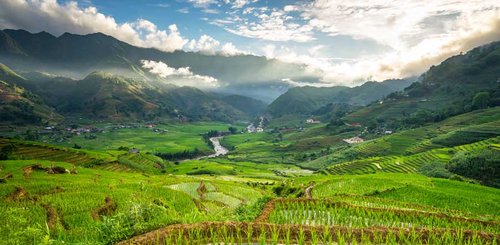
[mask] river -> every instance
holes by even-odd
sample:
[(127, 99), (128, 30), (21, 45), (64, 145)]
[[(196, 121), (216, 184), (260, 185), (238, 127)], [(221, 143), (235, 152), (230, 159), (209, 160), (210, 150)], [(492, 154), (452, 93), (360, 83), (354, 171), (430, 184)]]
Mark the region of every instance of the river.
[(213, 143), (215, 153), (210, 155), (204, 156), (197, 158), (198, 160), (200, 159), (217, 157), (218, 156), (226, 155), (229, 151), (227, 148), (223, 147), (220, 143), (220, 140), (224, 137), (221, 136), (217, 137), (212, 137), (208, 139)]

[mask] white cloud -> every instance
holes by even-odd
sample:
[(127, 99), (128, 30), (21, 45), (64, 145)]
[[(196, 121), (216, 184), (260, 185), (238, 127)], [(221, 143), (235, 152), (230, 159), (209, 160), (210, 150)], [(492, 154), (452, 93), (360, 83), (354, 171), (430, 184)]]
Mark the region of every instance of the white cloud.
[(460, 19), (465, 18), (469, 21), (479, 18), (485, 13), (498, 12), (500, 6), (496, 0), (469, 0), (465, 1), (447, 0), (436, 1), (416, 0), (389, 1), (383, 0), (368, 1), (362, 0), (341, 0), (337, 1), (323, 0), (316, 0), (302, 7), (303, 17), (308, 20), (310, 25), (323, 32), (333, 35), (348, 35), (357, 38), (369, 38), (377, 41), (382, 44), (389, 45), (397, 51), (405, 50), (414, 45), (415, 40), (434, 38), (438, 39), (455, 34), (464, 26), (460, 24)]
[(23, 29), (34, 32), (45, 31), (49, 32), (55, 35), (59, 35), (65, 32), (69, 32), (77, 34), (84, 34), (100, 32), (137, 46), (146, 47), (152, 47), (168, 52), (181, 49), (187, 41), (181, 35), (175, 25), (170, 25), (167, 30), (159, 30), (156, 25), (146, 20), (141, 19), (131, 23), (117, 23), (113, 17), (102, 14), (93, 6), (82, 8), (75, 2), (69, 2), (65, 4), (60, 4), (55, 0), (10, 0), (0, 2), (0, 28), (8, 28)]
[(179, 86), (184, 86), (205, 87), (219, 87), (218, 79), (208, 76), (204, 76), (195, 74), (191, 71), (189, 67), (181, 67), (176, 69), (168, 66), (167, 64), (160, 61), (145, 60), (141, 60), (142, 68), (146, 69), (149, 72), (167, 80), (172, 83)]
[(299, 7), (294, 5), (287, 5), (286, 6), (285, 5), (283, 9), (285, 12), (289, 12), (298, 11), (299, 9)]
[(251, 3), (254, 3), (258, 1), (259, 0), (225, 0), (223, 1), (227, 4), (231, 4), (232, 6), (232, 8), (237, 9), (243, 8), (245, 6)]
[(205, 13), (212, 14), (218, 14), (219, 12), (217, 9), (211, 8), (211, 6), (219, 3), (218, 0), (186, 0), (190, 3), (196, 8), (201, 8), (201, 11)]
[(279, 10), (274, 10), (268, 13), (265, 13), (269, 10), (267, 8), (263, 9), (260, 9), (259, 13), (254, 12), (259, 21), (251, 21), (247, 19), (236, 19), (239, 23), (234, 26), (226, 26), (226, 30), (234, 34), (246, 37), (274, 41), (285, 41), (306, 42), (315, 40), (312, 30), (314, 29), (308, 24), (302, 25), (292, 22), (291, 23), (292, 17), (286, 14), (286, 12)]
[(180, 8), (182, 9), (178, 9), (177, 12), (185, 14), (188, 14), (189, 12), (189, 8)]
[(481, 1), (474, 0), (466, 1), (445, 0), (441, 1), (390, 1), (378, 0), (374, 1), (354, 0), (338, 1), (316, 0), (308, 4), (283, 8), (288, 11), (297, 11), (301, 13), (304, 20), (315, 29), (330, 35), (344, 35), (361, 39), (372, 39), (382, 44), (391, 46), (392, 50), (380, 55), (365, 54), (357, 57), (353, 60), (339, 60), (321, 54), (322, 45), (316, 45), (301, 53), (284, 46), (269, 45), (262, 47), (262, 51), (266, 56), (280, 59), (288, 62), (305, 63), (323, 77), (323, 81), (332, 84), (345, 84), (350, 85), (372, 79), (380, 80), (418, 75), (425, 71), (432, 65), (438, 64), (449, 57), (490, 42), (500, 40), (500, 7), (496, 1), (487, 0)]
[(236, 48), (233, 43), (229, 42), (229, 43), (224, 44), (221, 49), (221, 51), (220, 53), (225, 56), (233, 56), (241, 54), (243, 54), (245, 53), (241, 51)]
[(202, 8), (207, 8), (211, 5), (213, 4), (217, 4), (219, 2), (216, 0), (188, 0), (188, 2), (193, 4), (195, 7)]
[(202, 35), (198, 40), (191, 40), (186, 46), (188, 50), (194, 51), (198, 51), (204, 54), (209, 55), (214, 55), (219, 54), (225, 56), (233, 56), (243, 54), (248, 54), (248, 53), (237, 49), (233, 43), (229, 42), (222, 45), (219, 41), (210, 36), (206, 35)]
[(216, 48), (217, 50), (221, 43), (210, 36), (206, 35), (202, 35), (199, 40), (192, 40), (188, 43), (187, 47), (191, 50), (195, 51), (199, 51), (205, 54), (215, 54)]

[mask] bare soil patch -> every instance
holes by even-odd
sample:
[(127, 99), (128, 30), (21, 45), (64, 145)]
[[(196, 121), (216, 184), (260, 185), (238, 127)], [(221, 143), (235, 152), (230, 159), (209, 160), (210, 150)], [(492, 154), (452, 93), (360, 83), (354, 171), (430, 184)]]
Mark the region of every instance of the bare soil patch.
[(113, 199), (110, 197), (106, 197), (105, 200), (105, 204), (102, 206), (96, 209), (92, 212), (92, 216), (94, 220), (100, 220), (101, 218), (101, 216), (109, 216), (113, 214), (116, 210), (117, 206)]

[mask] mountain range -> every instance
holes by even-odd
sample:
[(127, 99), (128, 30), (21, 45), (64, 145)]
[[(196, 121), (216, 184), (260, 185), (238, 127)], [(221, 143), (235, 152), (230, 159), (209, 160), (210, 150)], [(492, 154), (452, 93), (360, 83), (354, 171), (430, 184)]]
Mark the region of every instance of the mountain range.
[[(431, 68), (418, 78), (394, 79), (381, 82), (370, 81), (356, 87), (337, 86), (331, 87), (289, 87), (283, 77), (313, 81), (318, 78), (306, 73), (302, 66), (250, 55), (226, 56), (179, 51), (168, 53), (153, 49), (135, 47), (100, 33), (85, 35), (64, 34), (58, 37), (42, 32), (33, 34), (22, 30), (2, 30), (0, 34), (0, 58), (1, 104), (0, 111), (3, 121), (19, 120), (29, 122), (53, 121), (68, 116), (81, 116), (90, 118), (115, 120), (167, 118), (185, 120), (212, 120), (225, 121), (250, 120), (263, 113), (275, 118), (287, 116), (307, 116), (330, 117), (334, 114), (344, 116), (343, 121), (368, 123), (379, 122), (395, 122), (399, 125), (415, 122), (438, 120), (474, 109), (473, 100), (480, 93), (486, 94), (489, 105), (499, 105), (500, 41), (476, 48), (467, 53), (454, 56)], [(215, 89), (202, 89), (186, 86), (178, 86), (168, 78), (153, 74), (143, 67), (143, 60), (163, 62), (173, 69), (191, 68), (192, 74), (212, 77), (225, 82), (223, 87)], [(269, 106), (259, 99), (270, 102)]]
[(187, 67), (195, 74), (212, 77), (218, 80), (220, 85), (217, 89), (220, 92), (228, 92), (252, 97), (269, 103), (291, 86), (282, 79), (287, 79), (313, 82), (318, 81), (318, 77), (306, 71), (305, 66), (282, 62), (275, 59), (269, 59), (252, 55), (225, 56), (221, 55), (210, 55), (197, 52), (187, 52), (183, 51), (165, 52), (156, 49), (136, 47), (101, 33), (82, 35), (66, 33), (58, 37), (52, 35), (46, 32), (32, 33), (22, 30), (7, 30), (0, 30), (0, 62), (18, 71), (42, 71), (53, 74), (80, 79), (96, 70), (109, 72), (140, 80), (158, 80), (173, 83), (172, 79), (151, 74), (143, 66), (142, 60), (162, 62), (170, 67), (177, 69)]
[(266, 112), (274, 117), (280, 117), (286, 115), (302, 115), (306, 116), (326, 105), (332, 103), (343, 103), (351, 105), (356, 105), (363, 106), (383, 98), (393, 92), (402, 90), (416, 80), (410, 77), (410, 79), (394, 80), (389, 80), (381, 82), (367, 82), (359, 86), (351, 88), (345, 86), (323, 87), (310, 87), (312, 86), (290, 88), (287, 92), (280, 96), (268, 106)]

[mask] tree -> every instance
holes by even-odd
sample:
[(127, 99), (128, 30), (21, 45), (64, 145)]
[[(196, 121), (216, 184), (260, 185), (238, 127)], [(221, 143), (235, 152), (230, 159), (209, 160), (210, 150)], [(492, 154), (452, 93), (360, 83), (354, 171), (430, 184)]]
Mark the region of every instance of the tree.
[(472, 105), (472, 109), (483, 109), (487, 107), (489, 103), (490, 99), (490, 94), (487, 92), (478, 92), (473, 98)]
[(231, 134), (236, 134), (238, 130), (237, 129), (236, 127), (229, 127), (228, 129)]
[(475, 152), (460, 152), (454, 156), (454, 157), (447, 166), (447, 168), (450, 172), (470, 178), (474, 179), (479, 180), (482, 184), (495, 187), (500, 187), (500, 154), (497, 150), (489, 149), (486, 149)]

